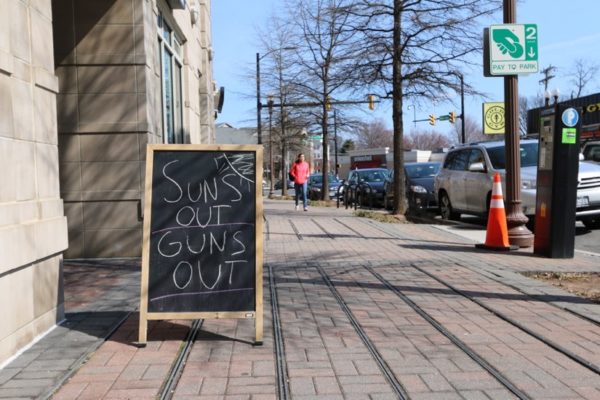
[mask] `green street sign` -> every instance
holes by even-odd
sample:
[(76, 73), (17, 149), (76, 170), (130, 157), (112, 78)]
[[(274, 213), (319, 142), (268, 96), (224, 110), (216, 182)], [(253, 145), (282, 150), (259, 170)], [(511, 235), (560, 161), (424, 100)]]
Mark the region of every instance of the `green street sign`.
[(513, 75), (535, 73), (539, 71), (538, 54), (538, 30), (536, 24), (505, 24), (501, 25), (492, 25), (489, 29), (489, 39), (490, 71), (491, 75)]
[(442, 115), (438, 117), (437, 120), (442, 121), (446, 121), (450, 119), (449, 115)]
[(565, 144), (576, 144), (576, 139), (577, 129), (575, 128), (562, 128), (562, 143)]
[(309, 140), (322, 140), (322, 135), (317, 135), (313, 136), (311, 136), (310, 135)]

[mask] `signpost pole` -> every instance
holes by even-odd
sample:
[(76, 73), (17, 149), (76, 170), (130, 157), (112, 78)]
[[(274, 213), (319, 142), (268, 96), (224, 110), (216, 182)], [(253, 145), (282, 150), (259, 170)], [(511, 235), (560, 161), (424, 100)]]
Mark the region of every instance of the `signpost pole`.
[[(506, 161), (507, 165), (506, 172), (506, 216), (507, 220), (509, 241), (511, 245), (515, 245), (521, 247), (531, 247), (533, 244), (533, 235), (525, 226), (528, 220), (522, 211), (520, 170), (521, 166), (520, 159), (520, 142), (518, 122), (518, 75), (506, 75), (504, 79), (505, 112), (506, 124), (505, 143)], [(505, 24), (512, 24), (516, 23), (516, 7), (515, 0), (503, 0), (503, 15)]]
[(460, 79), (461, 91), (461, 135), (462, 143), (464, 144), (466, 140), (465, 129), (465, 119), (464, 98), (464, 77), (462, 73), (459, 74)]

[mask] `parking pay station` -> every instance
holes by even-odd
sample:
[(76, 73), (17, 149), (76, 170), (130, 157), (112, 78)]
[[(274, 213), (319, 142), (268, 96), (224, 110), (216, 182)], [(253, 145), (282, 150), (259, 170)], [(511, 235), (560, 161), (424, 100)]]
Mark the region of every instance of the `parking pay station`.
[(579, 161), (579, 132), (581, 117), (580, 109), (566, 106), (556, 105), (542, 111), (540, 124), (535, 224), (534, 253), (552, 258), (574, 258), (575, 223)]

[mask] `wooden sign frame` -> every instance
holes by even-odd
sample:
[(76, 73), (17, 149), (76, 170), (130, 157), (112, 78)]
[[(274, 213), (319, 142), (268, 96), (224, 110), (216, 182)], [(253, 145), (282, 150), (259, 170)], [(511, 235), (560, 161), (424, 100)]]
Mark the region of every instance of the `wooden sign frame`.
[[(142, 260), (141, 283), (139, 315), (139, 345), (145, 345), (147, 341), (147, 324), (149, 320), (159, 320), (182, 319), (190, 320), (201, 319), (240, 319), (255, 318), (255, 344), (262, 344), (263, 338), (263, 214), (262, 191), (263, 159), (263, 147), (256, 145), (214, 145), (192, 144), (148, 144), (146, 151), (146, 159), (145, 180)], [(150, 272), (150, 249), (152, 210), (152, 193), (154, 158), (154, 151), (185, 152), (237, 152), (254, 152), (255, 156), (255, 247), (255, 311), (186, 312), (148, 312), (148, 296)]]

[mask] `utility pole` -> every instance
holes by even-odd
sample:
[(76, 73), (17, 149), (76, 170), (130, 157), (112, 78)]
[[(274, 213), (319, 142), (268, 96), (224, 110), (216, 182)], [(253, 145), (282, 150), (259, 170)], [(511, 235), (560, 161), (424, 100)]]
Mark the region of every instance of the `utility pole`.
[(548, 90), (549, 82), (549, 81), (555, 77), (555, 75), (551, 75), (552, 72), (556, 70), (556, 67), (549, 65), (549, 66), (542, 70), (540, 73), (544, 75), (544, 78), (539, 80), (539, 83), (544, 85), (544, 92)]
[(458, 73), (460, 79), (461, 91), (461, 117), (460, 115), (461, 121), (461, 136), (462, 142), (464, 145), (466, 141), (465, 122), (465, 118), (464, 97), (464, 78), (462, 73)]
[(259, 53), (257, 51), (256, 56), (256, 88), (257, 110), (257, 142), (259, 145), (262, 144), (262, 136), (261, 115), (261, 110), (262, 106), (260, 96), (260, 60), (261, 58)]

